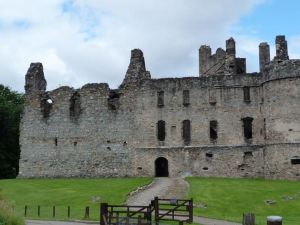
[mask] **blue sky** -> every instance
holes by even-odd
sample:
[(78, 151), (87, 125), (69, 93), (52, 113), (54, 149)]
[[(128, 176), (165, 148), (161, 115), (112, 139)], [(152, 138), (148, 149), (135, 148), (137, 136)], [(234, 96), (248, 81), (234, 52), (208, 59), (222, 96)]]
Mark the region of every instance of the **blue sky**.
[(14, 90), (23, 92), (24, 82), (24, 76), (31, 62), (43, 62), (48, 91), (66, 85), (78, 88), (87, 83), (108, 83), (111, 88), (117, 88), (122, 81), (128, 66), (131, 49), (136, 48), (143, 50), (147, 67), (153, 78), (193, 76), (198, 76), (198, 50), (201, 45), (206, 44), (211, 46), (213, 50), (225, 46), (225, 40), (231, 37), (235, 37), (238, 57), (247, 57), (247, 72), (254, 72), (258, 70), (258, 46), (260, 42), (267, 41), (271, 47), (271, 52), (274, 56), (274, 42), (276, 34), (285, 34), (288, 41), (290, 58), (300, 58), (300, 1), (292, 0), (181, 0), (52, 0), (12, 0), (8, 1), (0, 0), (0, 83), (9, 86)]
[(242, 16), (239, 22), (239, 26), (246, 28), (253, 32), (253, 35), (257, 35), (264, 39), (269, 40), (273, 40), (275, 36), (279, 34), (283, 34), (287, 36), (287, 37), (291, 37), (295, 35), (299, 35), (300, 31), (300, 1), (296, 0), (270, 0), (254, 8), (252, 12), (247, 15)]

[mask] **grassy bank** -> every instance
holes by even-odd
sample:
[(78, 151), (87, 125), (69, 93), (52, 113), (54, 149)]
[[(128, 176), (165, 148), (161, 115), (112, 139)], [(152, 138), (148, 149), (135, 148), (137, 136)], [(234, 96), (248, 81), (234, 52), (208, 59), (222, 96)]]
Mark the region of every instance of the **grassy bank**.
[(99, 206), (100, 202), (107, 202), (111, 204), (120, 204), (124, 202), (128, 193), (140, 186), (151, 182), (151, 178), (103, 178), (101, 179), (33, 179), (1, 180), (0, 181), (1, 196), (8, 201), (16, 205), (16, 210), (20, 215), (24, 215), (24, 206), (28, 205), (27, 215), (32, 218), (38, 218), (37, 213), (37, 208), (40, 204), (40, 218), (47, 219), (52, 219), (52, 207), (56, 205), (56, 219), (67, 219), (67, 207), (70, 206), (72, 219), (83, 219), (84, 215), (84, 208), (89, 205), (90, 209), (90, 217), (95, 220), (99, 219)]
[[(284, 225), (300, 225), (300, 182), (292, 181), (267, 180), (249, 179), (237, 179), (215, 178), (193, 178), (187, 178), (187, 180), (190, 184), (190, 189), (189, 196), (194, 198), (195, 204), (201, 207), (195, 209), (195, 215), (232, 221), (241, 222), (243, 213), (246, 212), (251, 212), (255, 213), (257, 220), (257, 224), (262, 225), (266, 225), (266, 217), (270, 215), (278, 215), (283, 216)], [(270, 200), (274, 201), (274, 204), (267, 204), (265, 200)]]
[(24, 221), (22, 218), (22, 217), (16, 215), (16, 214), (14, 211), (14, 207), (8, 204), (3, 200), (1, 199), (1, 195), (0, 198), (0, 224), (3, 225), (24, 225)]

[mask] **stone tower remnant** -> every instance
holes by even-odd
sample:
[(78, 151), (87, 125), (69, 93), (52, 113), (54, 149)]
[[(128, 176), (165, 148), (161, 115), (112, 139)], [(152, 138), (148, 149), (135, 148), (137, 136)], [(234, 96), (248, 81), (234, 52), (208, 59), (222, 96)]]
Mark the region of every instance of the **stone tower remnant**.
[(202, 45), (199, 50), (199, 76), (204, 76), (227, 75), (237, 75), (246, 73), (246, 58), (236, 58), (236, 50), (235, 39), (231, 38), (226, 41), (226, 51), (221, 48), (218, 48), (215, 54), (212, 55), (210, 46)]
[(25, 89), (26, 93), (30, 93), (38, 91), (45, 91), (47, 83), (45, 79), (43, 69), (43, 65), (40, 63), (31, 63), (29, 68), (26, 74), (25, 79)]

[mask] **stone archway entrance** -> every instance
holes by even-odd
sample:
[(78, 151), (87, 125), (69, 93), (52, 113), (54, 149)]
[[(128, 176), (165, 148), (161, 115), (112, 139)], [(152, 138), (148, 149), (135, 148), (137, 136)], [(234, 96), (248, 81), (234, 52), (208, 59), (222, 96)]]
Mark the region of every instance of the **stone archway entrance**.
[(168, 165), (168, 161), (167, 159), (163, 157), (160, 157), (155, 160), (155, 176), (158, 177), (167, 177), (169, 176)]

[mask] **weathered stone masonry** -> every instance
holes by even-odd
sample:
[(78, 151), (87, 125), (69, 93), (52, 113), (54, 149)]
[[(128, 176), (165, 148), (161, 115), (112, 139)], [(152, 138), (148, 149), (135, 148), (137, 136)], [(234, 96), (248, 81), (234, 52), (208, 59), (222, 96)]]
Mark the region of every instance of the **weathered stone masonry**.
[(112, 91), (106, 83), (88, 84), (79, 89), (68, 87), (61, 87), (52, 91), (46, 91), (46, 81), (41, 63), (32, 63), (26, 75), (26, 104), (20, 128), (21, 132), (20, 136), (21, 154), (19, 177), (90, 177), (113, 176), (178, 176), (183, 175), (237, 177), (258, 177), (288, 179), (300, 179), (300, 60), (289, 60), (287, 44), (284, 36), (276, 36), (276, 57), (270, 61), (270, 47), (266, 42), (259, 44), (259, 73), (246, 73), (246, 58), (236, 58), (235, 41), (231, 38), (226, 41), (226, 51), (220, 48), (212, 55), (210, 46), (201, 46), (199, 50), (199, 77), (151, 79), (150, 72), (146, 70), (143, 52), (138, 49), (132, 50), (130, 63), (124, 80), (118, 89)]

